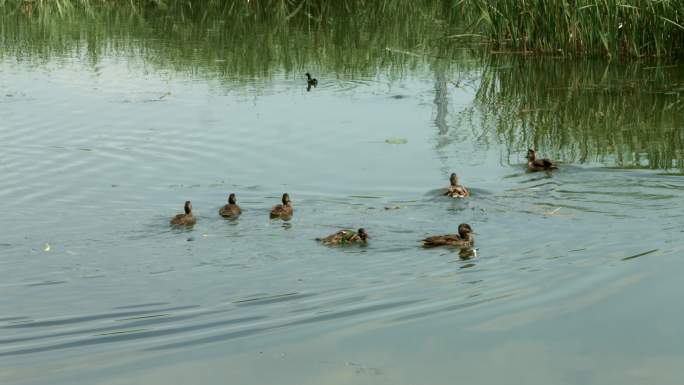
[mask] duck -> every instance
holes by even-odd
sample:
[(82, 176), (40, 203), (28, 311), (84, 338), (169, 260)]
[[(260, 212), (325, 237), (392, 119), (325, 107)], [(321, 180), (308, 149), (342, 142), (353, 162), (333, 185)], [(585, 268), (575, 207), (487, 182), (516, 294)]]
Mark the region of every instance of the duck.
[(290, 198), (288, 193), (284, 193), (282, 196), (282, 204), (280, 204), (273, 206), (270, 212), (270, 219), (279, 219), (288, 220), (292, 217), (293, 213), (293, 209), (292, 207)]
[(470, 225), (465, 223), (461, 223), (458, 228), (458, 234), (453, 234), (433, 236), (428, 237), (422, 240), (423, 246), (427, 248), (441, 246), (448, 246), (471, 247), (474, 245), (474, 240), (473, 231)]
[(529, 149), (526, 157), (528, 160), (527, 166), (529, 171), (547, 171), (557, 169), (557, 166), (550, 160), (545, 158), (541, 159), (536, 159), (536, 153), (534, 149)]
[(463, 186), (458, 184), (458, 177), (456, 173), (452, 173), (450, 177), (450, 185), (447, 190), (443, 195), (448, 196), (454, 198), (464, 198), (470, 195), (468, 190)]
[(310, 91), (311, 87), (316, 87), (318, 83), (318, 81), (316, 78), (312, 78), (309, 72), (306, 73), (307, 79), (307, 91)]
[(322, 238), (317, 238), (315, 239), (325, 245), (355, 244), (366, 244), (369, 237), (367, 233), (364, 228), (360, 228), (355, 232), (348, 229), (344, 229), (337, 232), (326, 237)]
[(236, 203), (236, 195), (233, 193), (231, 193), (228, 198), (228, 203), (219, 209), (219, 213), (222, 217), (227, 218), (234, 218), (238, 217), (241, 213), (241, 208)]
[(196, 219), (192, 213), (192, 206), (191, 201), (186, 201), (184, 205), (184, 214), (178, 214), (171, 219), (170, 224), (175, 226), (176, 225), (180, 225), (191, 226), (196, 223)]

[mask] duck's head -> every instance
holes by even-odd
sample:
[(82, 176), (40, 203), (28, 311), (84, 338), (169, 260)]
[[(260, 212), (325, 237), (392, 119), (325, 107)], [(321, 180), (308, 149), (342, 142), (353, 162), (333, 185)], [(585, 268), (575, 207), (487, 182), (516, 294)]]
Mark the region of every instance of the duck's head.
[(458, 175), (457, 177), (456, 173), (452, 173), (450, 177), (450, 182), (451, 186), (457, 186), (458, 184)]
[(284, 193), (282, 197), (282, 204), (285, 205), (289, 205), (291, 202), (290, 198), (288, 193)]
[(307, 72), (305, 75), (306, 75), (308, 80), (312, 80), (312, 78), (310, 74), (310, 73)]
[(236, 204), (236, 197), (234, 193), (231, 193), (228, 198), (229, 205), (230, 204)]
[(534, 149), (528, 149), (527, 155), (526, 158), (531, 161), (534, 161), (536, 157), (536, 153)]
[(467, 239), (472, 237), (473, 231), (470, 225), (464, 223), (459, 225), (458, 230), (459, 236), (463, 239)]
[(192, 211), (192, 206), (191, 201), (186, 201), (184, 205), (184, 210), (186, 214), (190, 214)]
[(365, 242), (369, 237), (367, 233), (364, 228), (359, 228), (357, 232), (357, 233), (361, 239)]

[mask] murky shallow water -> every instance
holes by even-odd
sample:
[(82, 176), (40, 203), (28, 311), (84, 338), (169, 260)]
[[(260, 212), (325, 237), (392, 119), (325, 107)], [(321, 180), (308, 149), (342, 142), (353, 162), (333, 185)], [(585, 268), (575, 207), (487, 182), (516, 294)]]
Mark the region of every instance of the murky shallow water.
[[(6, 59), (0, 63), (0, 135), (2, 139), (0, 199), (6, 204), (0, 241), (0, 383), (102, 384), (157, 383), (387, 383), (447, 383), (604, 384), (677, 383), (682, 374), (682, 312), (678, 306), (683, 243), (684, 181), (681, 175), (613, 166), (615, 156), (580, 163), (569, 157), (553, 175), (524, 172), (525, 139), (515, 145), (483, 127), (465, 124), (460, 117), (475, 101), (475, 92), (450, 81), (424, 63), (397, 79), (380, 70), (370, 75), (353, 76), (320, 70), (319, 87), (307, 93), (301, 73), (278, 71), (265, 80), (244, 78), (218, 81), (187, 74), (147, 70), (143, 59), (109, 56), (92, 66), (86, 60), (65, 58), (35, 66)], [(477, 233), (477, 258), (462, 260), (456, 250), (419, 248), (417, 240), (428, 234), (454, 232), (460, 222), (469, 222)], [(373, 239), (367, 247), (329, 248), (313, 240), (343, 227), (367, 228)], [(190, 198), (200, 221), (192, 230), (169, 229), (167, 220)], [(465, 201), (444, 200), (438, 193), (454, 170), (474, 195)], [(268, 209), (289, 191), (296, 208), (290, 223), (268, 220)], [(235, 192), (244, 212), (238, 221), (225, 221), (216, 214), (229, 192)], [(386, 143), (398, 137), (403, 144)]]

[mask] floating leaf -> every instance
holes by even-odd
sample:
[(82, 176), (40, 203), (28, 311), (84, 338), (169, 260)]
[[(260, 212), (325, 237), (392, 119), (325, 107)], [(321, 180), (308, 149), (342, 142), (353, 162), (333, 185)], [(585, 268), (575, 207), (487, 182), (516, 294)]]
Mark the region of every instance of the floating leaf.
[(404, 144), (408, 143), (408, 140), (404, 138), (400, 138), (396, 137), (398, 138), (389, 138), (385, 140), (386, 143), (391, 144), (397, 145), (400, 144)]

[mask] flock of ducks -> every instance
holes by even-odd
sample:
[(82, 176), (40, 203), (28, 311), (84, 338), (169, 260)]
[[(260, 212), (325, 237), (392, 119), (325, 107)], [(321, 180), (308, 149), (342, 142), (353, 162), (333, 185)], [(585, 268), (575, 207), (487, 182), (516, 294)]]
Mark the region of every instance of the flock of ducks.
[[(428, 248), (442, 246), (452, 246), (464, 248), (474, 247), (474, 233), (472, 228), (469, 224), (463, 223), (459, 225), (457, 234), (451, 234), (430, 236), (421, 240), (423, 247)], [(325, 245), (366, 244), (370, 238), (364, 227), (357, 230), (343, 229), (333, 234), (320, 238), (315, 239)], [(290, 220), (293, 215), (293, 207), (288, 193), (284, 193), (280, 204), (273, 206), (269, 214), (271, 219)], [(528, 149), (527, 162), (528, 171), (550, 171), (558, 168), (550, 159), (537, 159), (534, 149)], [(454, 198), (461, 199), (468, 197), (470, 193), (464, 186), (460, 185), (456, 173), (451, 173), (450, 178), (450, 184), (442, 195)], [(196, 223), (196, 219), (193, 215), (191, 201), (186, 201), (184, 207), (184, 213), (174, 216), (169, 223), (173, 226), (191, 226)], [(237, 202), (236, 195), (232, 192), (228, 197), (228, 203), (219, 209), (219, 215), (225, 218), (232, 219), (239, 217), (242, 211)]]
[[(459, 225), (457, 234), (430, 236), (421, 240), (423, 247), (454, 246), (466, 248), (474, 246), (474, 232), (469, 224), (463, 223)], [(356, 231), (344, 229), (322, 238), (315, 239), (325, 245), (360, 244), (366, 244), (370, 237), (364, 228), (360, 228)], [(271, 219), (290, 220), (293, 215), (293, 207), (288, 193), (284, 193), (280, 204), (273, 206), (269, 214)], [(526, 158), (528, 171), (550, 171), (558, 168), (550, 159), (537, 159), (535, 150), (529, 149)], [(443, 195), (448, 197), (460, 199), (468, 197), (470, 193), (465, 187), (459, 184), (458, 176), (454, 172), (450, 176), (450, 184)], [(192, 202), (186, 201), (184, 207), (184, 213), (175, 215), (169, 223), (173, 226), (193, 226), (196, 222), (196, 218), (192, 215)], [(225, 218), (232, 219), (239, 217), (242, 211), (237, 202), (236, 195), (232, 192), (228, 197), (228, 203), (219, 209), (219, 215)], [(307, 92), (318, 85), (318, 80), (314, 78), (307, 71)]]

